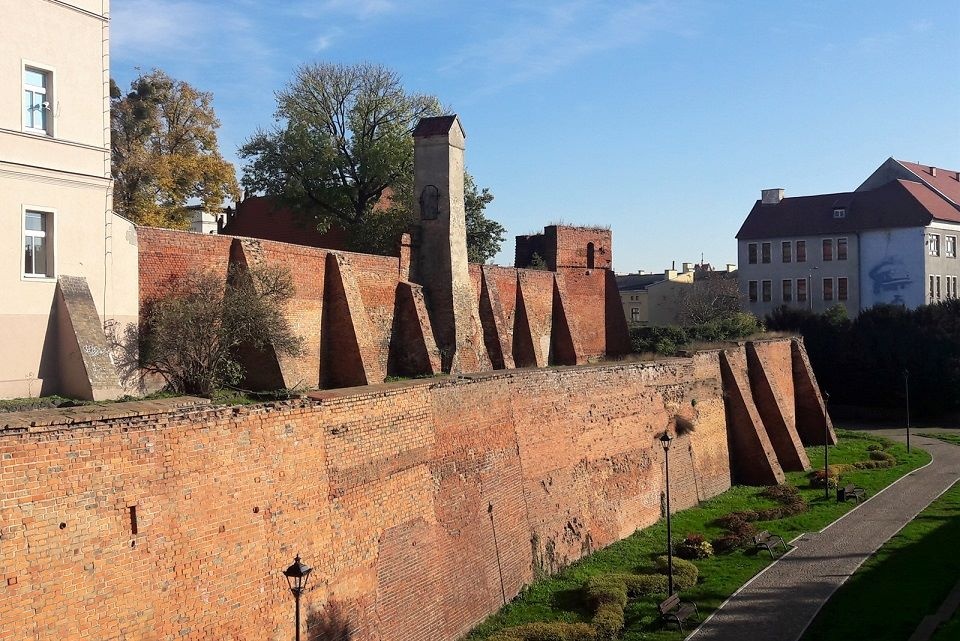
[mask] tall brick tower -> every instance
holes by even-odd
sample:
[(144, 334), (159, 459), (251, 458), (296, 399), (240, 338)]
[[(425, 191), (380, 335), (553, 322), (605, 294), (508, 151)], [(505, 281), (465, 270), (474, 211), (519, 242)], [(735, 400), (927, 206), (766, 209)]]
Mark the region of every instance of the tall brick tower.
[(422, 285), (428, 300), (430, 317), (436, 342), (441, 354), (443, 371), (451, 373), (489, 369), (490, 365), (482, 362), (484, 352), (477, 350), (479, 320), (469, 274), (466, 241), (464, 196), (464, 159), (465, 135), (457, 115), (421, 119), (413, 132), (415, 147), (414, 172), (420, 231), (416, 260), (413, 265), (413, 280)]

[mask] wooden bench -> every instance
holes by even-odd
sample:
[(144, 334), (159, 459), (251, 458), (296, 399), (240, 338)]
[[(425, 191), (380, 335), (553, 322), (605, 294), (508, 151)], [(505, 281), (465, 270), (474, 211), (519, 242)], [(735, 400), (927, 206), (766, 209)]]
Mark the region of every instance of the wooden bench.
[(838, 488), (837, 493), (837, 498), (838, 502), (844, 502), (852, 498), (856, 499), (857, 503), (858, 503), (866, 499), (866, 494), (863, 488), (853, 484), (849, 484), (841, 488)]
[(680, 632), (683, 633), (683, 622), (694, 614), (699, 621), (699, 614), (696, 604), (692, 602), (681, 602), (677, 592), (658, 605), (658, 610), (664, 623), (669, 623), (673, 622), (677, 624)]
[(781, 536), (773, 534), (767, 531), (762, 531), (754, 536), (754, 542), (756, 550), (763, 549), (767, 549), (771, 556), (771, 558), (775, 558), (775, 553), (774, 549), (778, 543), (786, 552), (786, 546)]

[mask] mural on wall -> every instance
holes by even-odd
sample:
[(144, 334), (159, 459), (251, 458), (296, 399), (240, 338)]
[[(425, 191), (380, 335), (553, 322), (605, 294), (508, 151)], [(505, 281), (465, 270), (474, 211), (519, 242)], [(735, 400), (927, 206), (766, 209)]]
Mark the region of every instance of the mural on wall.
[(878, 304), (883, 303), (887, 304), (906, 305), (907, 303), (904, 297), (904, 292), (913, 282), (903, 260), (898, 256), (887, 256), (869, 270), (868, 274), (872, 283), (873, 303)]

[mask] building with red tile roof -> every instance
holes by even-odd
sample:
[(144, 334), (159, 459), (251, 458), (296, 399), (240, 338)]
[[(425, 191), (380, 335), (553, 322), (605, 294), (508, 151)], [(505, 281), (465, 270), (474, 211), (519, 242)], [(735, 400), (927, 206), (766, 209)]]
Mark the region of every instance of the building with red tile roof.
[(752, 313), (763, 316), (782, 304), (820, 312), (840, 303), (845, 306), (850, 317), (877, 304), (899, 304), (912, 307), (958, 297), (957, 284), (960, 273), (960, 260), (957, 256), (957, 240), (960, 235), (960, 172), (888, 158), (856, 191), (786, 198), (782, 189), (764, 189), (737, 234), (740, 288)]

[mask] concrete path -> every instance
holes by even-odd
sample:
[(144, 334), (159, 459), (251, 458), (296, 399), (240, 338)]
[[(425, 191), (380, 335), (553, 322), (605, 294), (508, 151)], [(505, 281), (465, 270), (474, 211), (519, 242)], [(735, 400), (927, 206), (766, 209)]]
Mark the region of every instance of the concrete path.
[[(928, 451), (933, 457), (932, 463), (903, 477), (818, 533), (805, 534), (794, 542), (795, 547), (748, 582), (687, 638), (698, 641), (797, 641), (834, 591), (853, 574), (859, 566), (883, 544), (960, 478), (960, 447), (940, 441), (914, 436), (910, 442)], [(877, 432), (900, 441), (903, 430), (888, 433), (884, 430)]]

